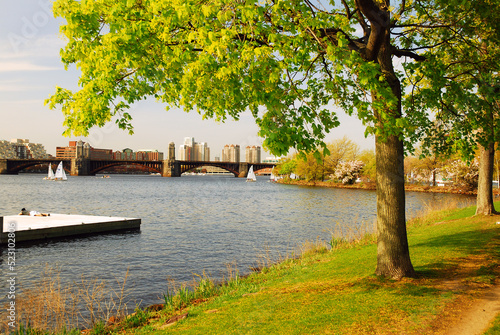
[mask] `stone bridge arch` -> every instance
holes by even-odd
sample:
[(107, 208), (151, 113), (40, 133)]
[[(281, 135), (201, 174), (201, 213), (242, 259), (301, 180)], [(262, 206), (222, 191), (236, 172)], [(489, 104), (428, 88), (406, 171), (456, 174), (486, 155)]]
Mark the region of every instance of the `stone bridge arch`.
[(180, 174), (184, 173), (196, 168), (204, 166), (211, 166), (220, 168), (225, 170), (231, 173), (236, 177), (238, 177), (240, 172), (239, 169), (239, 163), (218, 162), (202, 161), (179, 161), (180, 167)]
[(63, 167), (65, 171), (69, 174), (71, 170), (71, 163), (69, 160), (53, 159), (8, 159), (10, 160), (5, 160), (6, 162), (4, 170), (2, 173), (9, 174), (17, 174), (21, 171), (32, 166), (39, 165), (43, 165), (48, 166), (50, 163), (53, 170), (54, 170), (59, 162), (63, 161)]
[(131, 160), (123, 161), (119, 160), (111, 161), (99, 161), (95, 160), (90, 162), (90, 169), (89, 174), (94, 175), (106, 169), (116, 166), (123, 166), (132, 165), (143, 168), (145, 170), (157, 173), (162, 173), (162, 162), (154, 161), (141, 161)]

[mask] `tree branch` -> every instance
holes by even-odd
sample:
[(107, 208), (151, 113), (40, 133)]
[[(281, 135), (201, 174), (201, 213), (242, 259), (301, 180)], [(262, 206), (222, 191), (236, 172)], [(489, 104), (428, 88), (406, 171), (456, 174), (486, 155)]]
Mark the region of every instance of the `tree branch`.
[(398, 49), (394, 47), (392, 49), (392, 54), (398, 57), (409, 57), (417, 61), (423, 61), (427, 59), (423, 56), (416, 54), (416, 53), (409, 50), (402, 49)]

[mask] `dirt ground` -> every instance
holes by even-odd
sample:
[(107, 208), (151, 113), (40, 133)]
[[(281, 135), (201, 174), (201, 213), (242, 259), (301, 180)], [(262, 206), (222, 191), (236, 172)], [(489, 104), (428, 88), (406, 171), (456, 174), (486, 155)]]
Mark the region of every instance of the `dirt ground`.
[(500, 286), (496, 286), (485, 291), (481, 298), (471, 302), (470, 305), (464, 304), (462, 312), (458, 314), (456, 319), (450, 324), (448, 328), (443, 334), (450, 335), (464, 335), (468, 334), (473, 335), (477, 334), (478, 335), (482, 334), (488, 329), (490, 324), (495, 318), (500, 311)]
[[(489, 253), (471, 255), (464, 259), (459, 259), (455, 265), (442, 273), (440, 278), (431, 285), (444, 291), (450, 291), (457, 294), (457, 298), (445, 306), (442, 313), (424, 330), (423, 334), (458, 335), (481, 335), (491, 326), (491, 322), (500, 314), (500, 264), (497, 257)], [(474, 280), (474, 275), (482, 268), (489, 268), (492, 276), (491, 280), (487, 282)], [(483, 247), (491, 250), (500, 250), (500, 235)], [(488, 220), (491, 225), (497, 226), (498, 216), (491, 216)]]

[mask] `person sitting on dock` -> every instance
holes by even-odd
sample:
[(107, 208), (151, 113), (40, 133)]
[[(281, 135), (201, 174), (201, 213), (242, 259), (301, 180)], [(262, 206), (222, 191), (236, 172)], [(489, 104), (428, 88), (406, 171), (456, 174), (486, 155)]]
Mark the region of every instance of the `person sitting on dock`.
[(29, 215), (34, 216), (50, 216), (50, 214), (46, 213), (41, 213), (37, 211), (31, 211), (30, 210)]
[(17, 215), (30, 215), (30, 212), (24, 208), (22, 208), (21, 212)]

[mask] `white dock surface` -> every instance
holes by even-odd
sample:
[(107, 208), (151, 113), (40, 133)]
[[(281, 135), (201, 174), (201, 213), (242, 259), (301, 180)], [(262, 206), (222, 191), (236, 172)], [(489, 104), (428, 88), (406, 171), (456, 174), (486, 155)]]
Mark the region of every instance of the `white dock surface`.
[(59, 214), (50, 213), (50, 216), (37, 216), (19, 215), (3, 216), (3, 223), (2, 232), (6, 233), (9, 229), (9, 225), (12, 221), (16, 223), (16, 231), (32, 230), (48, 228), (52, 228), (86, 224), (94, 224), (108, 222), (112, 222), (132, 220), (139, 220), (136, 218), (116, 217), (83, 215)]

